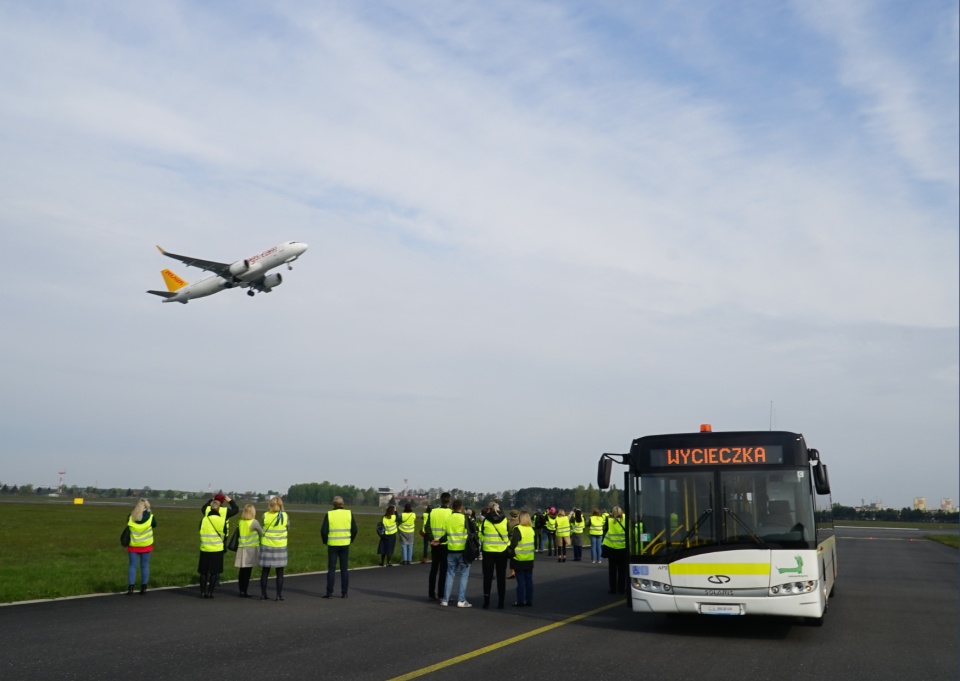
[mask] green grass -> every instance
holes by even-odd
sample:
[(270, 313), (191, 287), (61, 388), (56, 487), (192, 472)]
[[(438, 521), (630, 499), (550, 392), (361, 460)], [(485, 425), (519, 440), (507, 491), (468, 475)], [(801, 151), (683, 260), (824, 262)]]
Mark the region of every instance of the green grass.
[[(119, 538), (133, 505), (76, 505), (60, 503), (0, 503), (3, 519), (0, 530), (0, 603), (95, 593), (120, 592), (126, 589), (128, 561), (126, 549), (120, 545)], [(158, 523), (150, 569), (150, 587), (197, 585), (199, 505), (188, 508), (154, 508)], [(286, 572), (291, 574), (326, 570), (327, 552), (319, 537), (324, 512), (299, 512), (292, 507), (289, 537), (289, 562)], [(379, 516), (375, 514), (355, 514), (359, 533), (350, 553), (350, 566), (355, 567), (378, 563), (376, 526)], [(232, 566), (235, 554), (227, 552), (223, 580), (236, 580), (238, 569)], [(418, 535), (415, 555), (421, 551)], [(399, 560), (399, 546), (393, 558)], [(235, 527), (236, 516), (230, 521)]]
[(938, 542), (956, 549), (960, 547), (960, 537), (956, 533), (951, 535), (928, 535), (926, 538), (930, 540)]

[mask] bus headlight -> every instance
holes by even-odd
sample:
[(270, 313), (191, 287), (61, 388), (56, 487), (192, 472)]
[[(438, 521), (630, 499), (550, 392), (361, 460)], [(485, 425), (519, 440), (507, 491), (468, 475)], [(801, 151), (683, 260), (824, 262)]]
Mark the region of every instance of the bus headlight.
[(805, 582), (794, 582), (770, 587), (769, 592), (771, 596), (784, 595), (796, 595), (813, 592), (817, 589), (818, 583), (817, 579)]
[(648, 579), (636, 579), (635, 577), (632, 581), (633, 588), (644, 591), (656, 593), (670, 593), (672, 589), (671, 585)]

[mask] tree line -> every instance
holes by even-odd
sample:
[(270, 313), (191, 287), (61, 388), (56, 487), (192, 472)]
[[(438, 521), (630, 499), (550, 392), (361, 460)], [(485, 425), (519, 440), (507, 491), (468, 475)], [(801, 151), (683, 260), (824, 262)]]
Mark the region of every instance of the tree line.
[(857, 508), (834, 503), (832, 507), (834, 521), (847, 520), (882, 521), (923, 522), (951, 523), (956, 524), (960, 521), (960, 513), (953, 511), (946, 511), (941, 509), (931, 510), (914, 509), (905, 507), (901, 509), (871, 509)]

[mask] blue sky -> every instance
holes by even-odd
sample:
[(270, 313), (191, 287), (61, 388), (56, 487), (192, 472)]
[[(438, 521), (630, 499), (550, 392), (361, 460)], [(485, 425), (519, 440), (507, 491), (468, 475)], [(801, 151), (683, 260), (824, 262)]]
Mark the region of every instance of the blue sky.
[[(954, 2), (803, 2), (733, 3), (297, 3), (8, 3), (0, 8), (0, 174), (8, 285), (0, 291), (3, 391), (0, 481), (48, 485), (65, 469), (72, 484), (261, 490), (310, 481), (484, 490), (589, 484), (600, 452), (626, 451), (634, 436), (695, 430), (704, 421), (721, 430), (777, 428), (802, 432), (830, 467), (836, 501), (908, 505), (914, 496), (960, 498), (958, 490), (958, 9)], [(235, 291), (176, 307), (143, 293), (162, 284), (158, 271), (171, 264), (152, 247), (230, 262), (285, 240), (306, 241), (311, 248), (276, 291), (251, 299)], [(190, 281), (198, 271), (172, 267)]]

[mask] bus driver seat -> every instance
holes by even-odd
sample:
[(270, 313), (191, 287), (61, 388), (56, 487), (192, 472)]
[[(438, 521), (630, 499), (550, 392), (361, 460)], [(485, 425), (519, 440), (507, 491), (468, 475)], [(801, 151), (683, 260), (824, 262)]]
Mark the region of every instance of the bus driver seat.
[(794, 523), (794, 519), (790, 509), (790, 504), (788, 500), (770, 500), (768, 503), (768, 516), (766, 522), (767, 525), (778, 525), (787, 527), (791, 527)]

